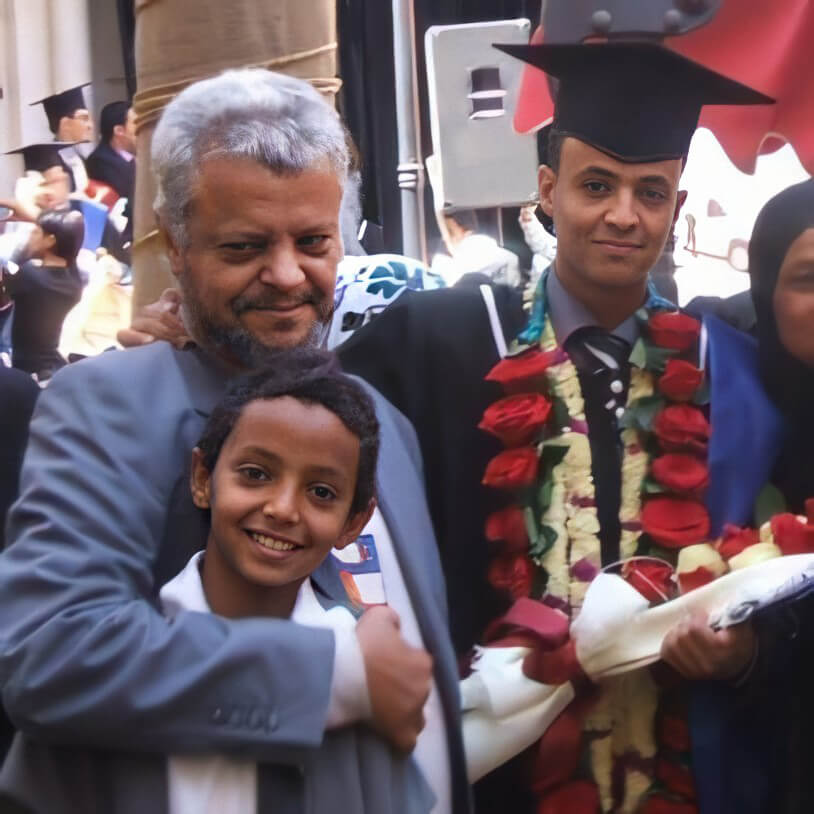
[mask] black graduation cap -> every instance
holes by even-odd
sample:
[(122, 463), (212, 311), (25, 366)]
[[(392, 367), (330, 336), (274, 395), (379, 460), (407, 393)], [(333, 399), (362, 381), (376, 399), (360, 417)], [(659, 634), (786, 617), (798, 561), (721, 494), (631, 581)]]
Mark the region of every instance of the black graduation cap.
[(72, 146), (73, 142), (61, 142), (55, 141), (53, 142), (32, 144), (9, 151), (5, 154), (22, 154), (26, 171), (30, 170), (40, 172), (55, 166), (65, 167), (58, 151), (65, 147)]
[(53, 134), (57, 132), (61, 118), (73, 115), (76, 110), (87, 108), (82, 88), (92, 83), (88, 82), (31, 103), (30, 106), (42, 104), (49, 122), (49, 127)]
[(575, 137), (623, 161), (646, 162), (686, 157), (703, 104), (772, 104), (773, 99), (655, 43), (618, 41), (586, 44), (495, 45), (501, 50), (543, 70), (559, 80), (552, 131)]

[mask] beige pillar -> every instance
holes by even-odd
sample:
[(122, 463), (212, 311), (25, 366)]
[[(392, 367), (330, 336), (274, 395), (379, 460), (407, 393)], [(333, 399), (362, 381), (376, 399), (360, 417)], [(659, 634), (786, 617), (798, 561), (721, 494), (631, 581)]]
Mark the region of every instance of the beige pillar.
[(138, 119), (138, 154), (134, 233), (134, 308), (152, 301), (172, 282), (164, 248), (156, 232), (152, 206), (155, 190), (149, 159), (152, 134), (162, 110), (173, 97), (191, 82), (210, 76), (230, 67), (261, 66), (309, 80), (332, 99), (339, 87), (336, 76), (336, 27), (335, 0), (140, 0), (136, 0), (136, 55), (138, 90), (134, 103)]

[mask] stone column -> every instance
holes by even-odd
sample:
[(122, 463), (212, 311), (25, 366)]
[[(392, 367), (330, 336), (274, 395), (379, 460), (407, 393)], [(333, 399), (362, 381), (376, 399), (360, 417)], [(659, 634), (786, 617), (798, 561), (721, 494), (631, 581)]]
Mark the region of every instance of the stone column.
[(163, 107), (188, 84), (231, 67), (261, 66), (310, 81), (332, 101), (340, 85), (336, 78), (336, 0), (136, 0), (136, 58), (138, 89), (134, 102), (138, 132), (138, 158), (134, 218), (134, 307), (154, 301), (163, 289), (173, 284), (164, 247), (157, 232), (152, 207), (155, 190), (149, 159), (152, 134)]

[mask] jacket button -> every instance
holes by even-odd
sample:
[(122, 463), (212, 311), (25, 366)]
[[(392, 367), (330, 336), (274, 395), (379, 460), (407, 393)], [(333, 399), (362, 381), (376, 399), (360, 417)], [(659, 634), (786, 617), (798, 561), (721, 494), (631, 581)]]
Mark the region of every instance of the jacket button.
[(210, 719), (212, 723), (219, 724), (223, 724), (226, 719), (223, 709), (217, 706), (212, 712)]
[(252, 707), (249, 710), (247, 717), (247, 724), (250, 729), (255, 730), (259, 729), (264, 726), (266, 715), (262, 708)]

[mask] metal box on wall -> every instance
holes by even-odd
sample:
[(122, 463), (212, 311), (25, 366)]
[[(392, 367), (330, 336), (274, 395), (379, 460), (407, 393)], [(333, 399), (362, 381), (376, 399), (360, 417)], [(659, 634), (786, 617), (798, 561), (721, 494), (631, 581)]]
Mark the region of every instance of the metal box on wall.
[(519, 135), (511, 126), (524, 63), (495, 49), (493, 43), (528, 44), (531, 24), (527, 19), (513, 20), (448, 26), (432, 26), (425, 35), (431, 131), (437, 172), (432, 173), (434, 195), (438, 209), (485, 208), (526, 204), (537, 200), (536, 169), (538, 165), (534, 134)]

